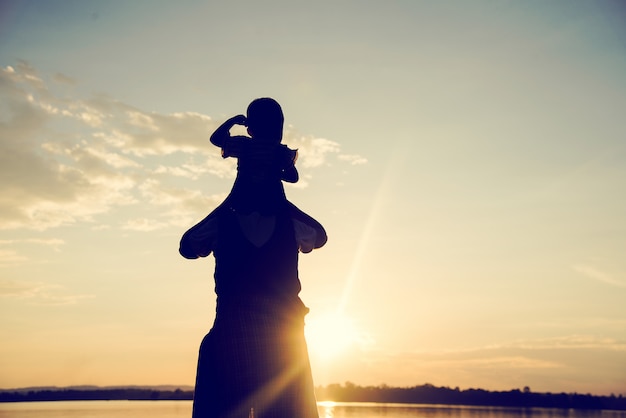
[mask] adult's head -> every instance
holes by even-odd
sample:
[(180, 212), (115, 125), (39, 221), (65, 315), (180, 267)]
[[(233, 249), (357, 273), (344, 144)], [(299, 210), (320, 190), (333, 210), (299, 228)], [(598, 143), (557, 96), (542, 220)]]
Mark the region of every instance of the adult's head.
[(248, 129), (249, 134), (254, 138), (279, 142), (282, 140), (284, 117), (281, 107), (278, 102), (271, 98), (258, 98), (251, 102), (248, 107), (246, 116)]

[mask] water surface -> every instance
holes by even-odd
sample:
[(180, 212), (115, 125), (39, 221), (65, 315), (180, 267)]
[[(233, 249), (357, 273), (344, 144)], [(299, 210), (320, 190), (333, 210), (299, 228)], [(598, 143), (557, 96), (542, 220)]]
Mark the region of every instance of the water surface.
[[(589, 418), (626, 418), (626, 411), (594, 411), (536, 408), (465, 407), (459, 406), (412, 404), (345, 403), (319, 402), (318, 407), (321, 418), (480, 418)], [(192, 401), (59, 401), (57, 402), (36, 402), (0, 403), (0, 418), (172, 418), (191, 418)]]

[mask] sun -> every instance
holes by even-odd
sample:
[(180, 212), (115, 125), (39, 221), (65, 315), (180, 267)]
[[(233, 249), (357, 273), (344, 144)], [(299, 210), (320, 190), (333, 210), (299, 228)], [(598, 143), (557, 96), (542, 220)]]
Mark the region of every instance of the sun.
[(311, 315), (307, 318), (305, 330), (308, 348), (311, 356), (324, 360), (329, 360), (337, 357), (358, 345), (361, 339), (358, 331), (353, 320), (346, 316), (340, 313), (335, 312), (315, 316)]

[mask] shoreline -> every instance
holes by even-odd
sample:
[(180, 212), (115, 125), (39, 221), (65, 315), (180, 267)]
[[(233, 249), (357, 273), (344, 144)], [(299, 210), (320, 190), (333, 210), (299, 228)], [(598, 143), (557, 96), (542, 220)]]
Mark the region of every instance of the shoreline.
[[(316, 395), (320, 405), (325, 402), (346, 403), (370, 403), (392, 405), (436, 405), (441, 406), (538, 408), (593, 410), (607, 410), (626, 411), (626, 397), (621, 395), (601, 396), (586, 394), (569, 394), (535, 393), (526, 388), (522, 390), (516, 389), (504, 392), (491, 392), (479, 389), (460, 390), (426, 385), (404, 388), (397, 388), (385, 386), (371, 387), (362, 387), (348, 383), (344, 386), (336, 384), (316, 387)], [(176, 386), (162, 386), (165, 390), (158, 387), (125, 387), (105, 388), (87, 387), (77, 387), (36, 389), (32, 388), (0, 390), (0, 403), (78, 401), (115, 401), (119, 400), (134, 401), (193, 401), (193, 390), (188, 387), (171, 389)]]

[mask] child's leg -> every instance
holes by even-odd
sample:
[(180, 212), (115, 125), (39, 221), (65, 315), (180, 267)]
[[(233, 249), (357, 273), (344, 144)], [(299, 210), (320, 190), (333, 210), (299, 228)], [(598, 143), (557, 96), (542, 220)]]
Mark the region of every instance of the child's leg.
[(312, 228), (316, 230), (316, 236), (314, 246), (314, 248), (319, 248), (323, 246), (327, 241), (327, 235), (325, 230), (323, 226), (316, 220), (312, 217), (301, 210), (288, 200), (286, 200), (287, 210), (289, 214), (293, 219), (303, 223)]
[(201, 221), (188, 230), (183, 236), (180, 242), (179, 252), (184, 258), (193, 259), (208, 256), (215, 248), (217, 236), (217, 228), (221, 214), (228, 210), (230, 204), (228, 196), (219, 206), (212, 211)]

